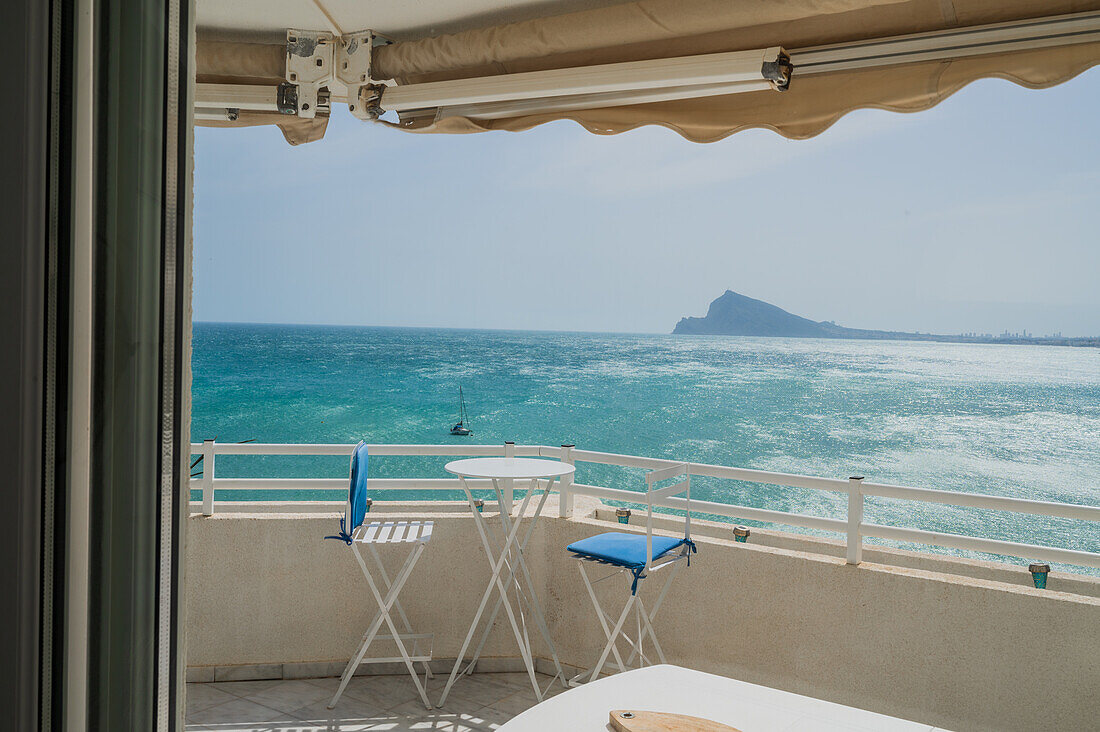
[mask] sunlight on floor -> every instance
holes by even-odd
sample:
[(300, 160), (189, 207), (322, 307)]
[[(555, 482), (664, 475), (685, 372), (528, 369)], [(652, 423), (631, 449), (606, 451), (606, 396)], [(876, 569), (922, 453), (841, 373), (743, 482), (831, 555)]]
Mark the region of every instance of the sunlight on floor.
[[(196, 683), (187, 684), (187, 731), (216, 730), (220, 732), (336, 732), (367, 730), (398, 732), (406, 730), (440, 730), (450, 732), (470, 732), (497, 729), (507, 721), (535, 704), (535, 698), (526, 674), (522, 673), (475, 674), (459, 680), (453, 688), (444, 708), (425, 710), (410, 678), (402, 676), (359, 676), (352, 679), (334, 710), (325, 708), (340, 681), (336, 678)], [(438, 674), (428, 684), (429, 698), (437, 701), (447, 677)], [(547, 694), (554, 695), (565, 689), (555, 683)], [(538, 675), (540, 686), (545, 688), (551, 677)]]

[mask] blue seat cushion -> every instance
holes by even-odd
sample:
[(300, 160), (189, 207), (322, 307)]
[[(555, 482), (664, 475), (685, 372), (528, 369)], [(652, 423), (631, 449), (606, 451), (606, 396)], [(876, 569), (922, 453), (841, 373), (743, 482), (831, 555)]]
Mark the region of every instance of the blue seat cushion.
[[(575, 554), (601, 560), (619, 566), (632, 569), (643, 569), (646, 563), (646, 535), (617, 532), (609, 532), (589, 537), (571, 544), (566, 548)], [(656, 559), (676, 548), (689, 542), (682, 538), (652, 536), (652, 559)]]

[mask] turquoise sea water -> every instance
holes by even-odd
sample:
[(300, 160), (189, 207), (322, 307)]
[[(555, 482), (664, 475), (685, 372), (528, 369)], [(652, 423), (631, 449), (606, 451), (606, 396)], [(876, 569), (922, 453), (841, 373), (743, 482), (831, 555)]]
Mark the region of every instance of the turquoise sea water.
[[(841, 478), (862, 474), (868, 481), (1095, 505), (1100, 503), (1100, 349), (830, 340), (196, 323), (194, 328), (192, 440), (322, 443), (451, 443), (576, 444), (578, 448)], [(1096, 551), (1100, 549), (1100, 525), (871, 497), (865, 515), (867, 521)], [(845, 516), (845, 495), (699, 478), (693, 481), (693, 497), (840, 518)], [(218, 456), (218, 477), (347, 477), (346, 458)], [(377, 457), (370, 462), (371, 477), (445, 477), (442, 458)], [(640, 490), (642, 471), (580, 465), (577, 481)], [(446, 430), (456, 421), (458, 387), (463, 386), (475, 435), (471, 438), (450, 437)], [(240, 492), (235, 498), (339, 498), (337, 492)]]

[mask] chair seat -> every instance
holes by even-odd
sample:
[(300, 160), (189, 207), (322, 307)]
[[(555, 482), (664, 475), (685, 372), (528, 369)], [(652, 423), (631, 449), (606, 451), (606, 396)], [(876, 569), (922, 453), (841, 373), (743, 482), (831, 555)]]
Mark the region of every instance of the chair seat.
[(355, 533), (354, 542), (365, 544), (410, 543), (415, 542), (426, 543), (430, 541), (433, 531), (434, 521), (377, 521), (367, 524), (363, 524)]
[[(611, 564), (631, 569), (640, 569), (646, 565), (646, 535), (617, 532), (608, 532), (584, 539), (569, 545), (566, 549), (581, 557), (596, 559)], [(687, 542), (684, 538), (679, 538), (652, 536), (652, 559), (656, 559)]]

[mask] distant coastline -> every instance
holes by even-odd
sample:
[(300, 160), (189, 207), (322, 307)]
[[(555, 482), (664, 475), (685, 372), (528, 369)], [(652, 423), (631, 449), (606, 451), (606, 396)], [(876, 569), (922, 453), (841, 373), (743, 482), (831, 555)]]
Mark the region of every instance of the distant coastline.
[(688, 335), (733, 335), (767, 337), (791, 337), (878, 340), (903, 340), (958, 343), (988, 343), (1022, 345), (1046, 345), (1080, 347), (1100, 347), (1100, 336), (1086, 337), (1038, 336), (1027, 334), (934, 334), (849, 328), (827, 321), (818, 322), (788, 312), (772, 304), (728, 290), (711, 303), (706, 317), (683, 317), (673, 330), (673, 334)]

